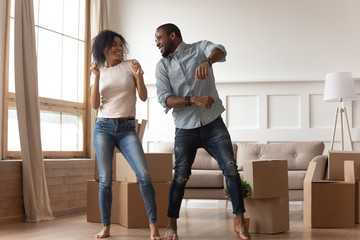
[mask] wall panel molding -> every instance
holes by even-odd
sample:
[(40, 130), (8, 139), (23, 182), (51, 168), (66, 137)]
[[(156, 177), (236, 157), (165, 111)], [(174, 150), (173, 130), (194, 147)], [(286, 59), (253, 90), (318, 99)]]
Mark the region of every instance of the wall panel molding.
[[(334, 123), (336, 109), (341, 103), (322, 102), (324, 81), (293, 81), (269, 82), (262, 82), (217, 83), (218, 93), (226, 109), (222, 116), (228, 128), (233, 141), (256, 142), (262, 143), (273, 142), (300, 141), (324, 141), (326, 147), (325, 152), (329, 150)], [(146, 152), (148, 147), (148, 142), (165, 141), (173, 141), (175, 134), (173, 119), (171, 113), (165, 114), (162, 107), (157, 101), (155, 85), (151, 83), (148, 87), (149, 99), (144, 107), (138, 107), (137, 111), (142, 111), (141, 115), (148, 117), (149, 123), (143, 139)], [(347, 110), (352, 138), (355, 150), (360, 151), (360, 101), (345, 102)], [(340, 123), (338, 119), (338, 127), (336, 132), (334, 149), (341, 149)], [(349, 150), (348, 136), (344, 130), (345, 150)], [(357, 92), (359, 93), (360, 81), (356, 81)]]

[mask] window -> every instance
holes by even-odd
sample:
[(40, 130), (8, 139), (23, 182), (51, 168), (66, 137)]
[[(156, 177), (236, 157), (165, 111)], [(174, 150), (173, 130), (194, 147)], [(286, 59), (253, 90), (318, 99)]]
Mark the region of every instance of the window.
[[(90, 0), (34, 0), (34, 14), (37, 58), (38, 72), (38, 88), (40, 104), (40, 121), (43, 155), (47, 158), (58, 158), (85, 157), (89, 156), (88, 149), (90, 132), (88, 99), (88, 65), (89, 33), (88, 29), (89, 23), (89, 10)], [(11, 4), (9, 8), (9, 18), (8, 43), (9, 47), (8, 60), (8, 73), (4, 84), (6, 99), (3, 125), (3, 158), (20, 158), (20, 147), (16, 108), (14, 70), (14, 15), (15, 0), (7, 0)]]

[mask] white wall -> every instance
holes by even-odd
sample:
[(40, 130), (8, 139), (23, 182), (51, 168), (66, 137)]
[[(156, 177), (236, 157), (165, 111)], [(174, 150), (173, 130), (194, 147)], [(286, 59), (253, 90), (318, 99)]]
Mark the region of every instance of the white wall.
[[(223, 44), (228, 52), (227, 62), (214, 65), (218, 91), (227, 111), (222, 115), (229, 129), (233, 141), (270, 142), (324, 140), (328, 151), (330, 142), (337, 103), (324, 103), (322, 99), (324, 79), (327, 72), (340, 71), (352, 71), (354, 78), (360, 78), (360, 29), (358, 25), (360, 21), (360, 0), (233, 0), (219, 1), (213, 0), (179, 1), (157, 0), (148, 1), (134, 0), (108, 0), (109, 22), (110, 28), (124, 35), (131, 47), (129, 58), (138, 58), (145, 71), (145, 80), (148, 85), (149, 99), (146, 103), (138, 103), (138, 119), (145, 118), (149, 120), (144, 139), (146, 149), (155, 141), (172, 141), (174, 134), (174, 127), (171, 113), (165, 115), (157, 102), (154, 75), (155, 66), (161, 56), (155, 45), (154, 38), (155, 29), (163, 23), (174, 22), (182, 31), (184, 41), (188, 43), (204, 39)], [(360, 102), (347, 103), (350, 126), (356, 151), (360, 149)], [(340, 149), (340, 135), (338, 130), (335, 149)], [(360, 81), (356, 81), (358, 94)], [(345, 148), (350, 149), (347, 141)]]
[(161, 55), (155, 45), (154, 38), (155, 28), (164, 23), (173, 22), (181, 29), (184, 41), (189, 43), (200, 40), (207, 39), (224, 45), (228, 51), (227, 63), (216, 65), (217, 81), (225, 82), (283, 80), (320, 80), (324, 78), (326, 72), (340, 71), (351, 71), (355, 77), (360, 77), (360, 30), (358, 26), (360, 22), (360, 1), (356, 0), (230, 0), (223, 1), (213, 0), (186, 0), (180, 1), (158, 0), (147, 1), (143, 0), (109, 0), (109, 22), (110, 28), (124, 35), (131, 47), (130, 57), (136, 57), (142, 64), (146, 73), (146, 81), (154, 82), (154, 67)]
[[(268, 143), (291, 141), (325, 141), (325, 153), (330, 149), (335, 117), (336, 108), (340, 107), (340, 103), (322, 102), (323, 95), (324, 81), (302, 81), (292, 82), (256, 82), (218, 83), (217, 88), (226, 110), (222, 116), (228, 128), (233, 141)], [(139, 103), (137, 107), (138, 119), (148, 119), (148, 126), (143, 138), (145, 150), (151, 149), (153, 143), (159, 141), (173, 141), (175, 132), (171, 113), (164, 114), (161, 106), (157, 102), (155, 85), (148, 85), (149, 97), (147, 103)], [(352, 139), (354, 144), (354, 150), (360, 151), (360, 101), (345, 102)], [(340, 114), (337, 123), (334, 150), (341, 150)], [(350, 143), (344, 119), (344, 150), (350, 150)], [(357, 92), (360, 93), (360, 81), (356, 81)]]

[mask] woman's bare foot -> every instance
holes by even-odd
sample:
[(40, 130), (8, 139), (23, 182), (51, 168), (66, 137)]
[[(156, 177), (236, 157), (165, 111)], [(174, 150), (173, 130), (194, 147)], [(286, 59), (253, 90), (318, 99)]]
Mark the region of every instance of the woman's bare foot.
[(110, 226), (105, 226), (101, 231), (94, 236), (94, 238), (105, 238), (110, 237)]
[(169, 221), (166, 232), (165, 233), (165, 240), (178, 240), (177, 229), (177, 219), (175, 218), (170, 218)]
[(251, 237), (246, 226), (245, 219), (244, 220), (244, 215), (242, 212), (241, 214), (237, 214), (237, 219), (238, 225), (237, 230), (238, 228), (240, 238), (244, 240), (250, 240), (251, 238)]
[(149, 224), (151, 233), (150, 238), (150, 240), (161, 240), (160, 234), (159, 233), (158, 228), (156, 223), (151, 223)]

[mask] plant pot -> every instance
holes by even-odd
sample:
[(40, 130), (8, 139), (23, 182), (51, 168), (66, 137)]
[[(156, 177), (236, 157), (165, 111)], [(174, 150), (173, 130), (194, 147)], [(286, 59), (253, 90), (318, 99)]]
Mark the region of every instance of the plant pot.
[[(239, 233), (237, 225), (237, 217), (233, 217), (233, 227), (234, 231), (238, 234)], [(244, 217), (247, 230), (249, 231), (250, 218), (246, 217)]]

